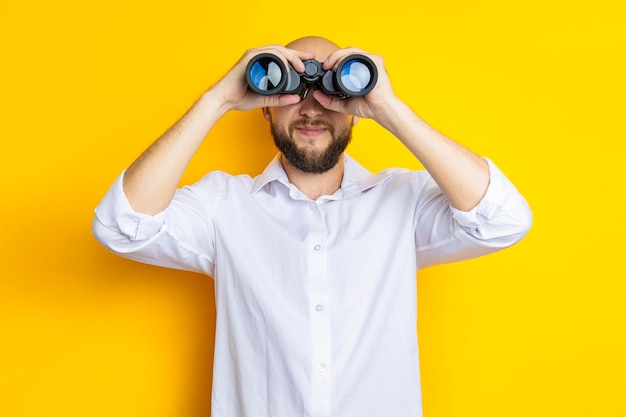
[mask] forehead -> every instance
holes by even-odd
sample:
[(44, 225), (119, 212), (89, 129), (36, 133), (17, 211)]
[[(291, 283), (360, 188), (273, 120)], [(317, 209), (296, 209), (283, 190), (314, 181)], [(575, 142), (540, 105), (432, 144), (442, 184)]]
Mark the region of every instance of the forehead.
[(317, 60), (322, 61), (331, 53), (339, 49), (339, 46), (326, 39), (318, 37), (306, 37), (294, 41), (288, 44), (287, 47), (305, 52), (314, 52)]

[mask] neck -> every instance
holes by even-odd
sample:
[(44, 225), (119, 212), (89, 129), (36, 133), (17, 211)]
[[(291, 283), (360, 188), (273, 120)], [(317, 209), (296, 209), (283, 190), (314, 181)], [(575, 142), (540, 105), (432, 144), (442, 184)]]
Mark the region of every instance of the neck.
[(323, 173), (307, 173), (299, 170), (291, 165), (281, 153), (280, 161), (290, 182), (294, 185), (311, 200), (315, 200), (321, 196), (326, 195), (331, 195), (339, 189), (343, 178), (344, 166), (344, 162), (343, 153), (335, 166), (329, 170)]

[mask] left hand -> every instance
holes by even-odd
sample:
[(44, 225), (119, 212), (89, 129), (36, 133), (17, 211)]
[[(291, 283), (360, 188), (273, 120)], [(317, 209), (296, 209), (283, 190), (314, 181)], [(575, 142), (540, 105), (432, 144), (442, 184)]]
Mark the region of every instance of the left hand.
[(384, 106), (397, 99), (392, 89), (389, 77), (385, 68), (382, 57), (378, 55), (368, 53), (356, 48), (350, 47), (332, 52), (323, 63), (323, 70), (332, 69), (336, 71), (339, 64), (346, 57), (353, 54), (361, 54), (366, 56), (373, 60), (377, 68), (378, 74), (378, 79), (375, 87), (369, 93), (364, 96), (346, 98), (342, 98), (335, 96), (329, 96), (318, 90), (313, 91), (314, 98), (325, 108), (334, 111), (352, 115), (363, 118), (370, 118), (378, 121), (378, 116), (383, 109), (384, 111)]

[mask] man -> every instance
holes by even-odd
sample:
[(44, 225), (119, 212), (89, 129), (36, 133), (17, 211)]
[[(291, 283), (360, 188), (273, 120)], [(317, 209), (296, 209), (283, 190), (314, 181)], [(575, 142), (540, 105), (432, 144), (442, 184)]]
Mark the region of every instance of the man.
[[(194, 104), (190, 110), (122, 174), (96, 210), (94, 233), (103, 244), (126, 257), (153, 264), (205, 273), (215, 279), (217, 316), (212, 412), (215, 417), (272, 416), (413, 417), (422, 415), (416, 326), (416, 272), (420, 268), (438, 263), (455, 261), (489, 253), (519, 241), (530, 227), (531, 214), (523, 198), (492, 162), (477, 156), (431, 128), (394, 95), (381, 57), (352, 48), (341, 49), (326, 39), (307, 36), (284, 47), (278, 45), (248, 50), (229, 72)], [(191, 186), (177, 190), (177, 185), (188, 162), (214, 124), (228, 111), (262, 108), (280, 153), (258, 178), (213, 172)], [(375, 88), (365, 96), (346, 98), (331, 97), (314, 88), (303, 100), (297, 95), (263, 96), (248, 90), (244, 74), (247, 63), (259, 53), (275, 53), (300, 72), (304, 72), (303, 60), (322, 60), (324, 69), (336, 68), (341, 59), (358, 51), (374, 60), (380, 74)], [(387, 170), (374, 176), (344, 153), (354, 124), (362, 117), (371, 118), (393, 133), (423, 164), (427, 171)]]

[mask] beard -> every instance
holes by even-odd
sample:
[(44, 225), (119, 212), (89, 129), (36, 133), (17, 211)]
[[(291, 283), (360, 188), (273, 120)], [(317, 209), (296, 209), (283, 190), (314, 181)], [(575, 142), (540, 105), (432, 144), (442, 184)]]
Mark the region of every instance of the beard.
[[(301, 172), (318, 174), (326, 172), (335, 166), (350, 142), (352, 133), (351, 126), (343, 129), (337, 133), (334, 126), (325, 121), (320, 120), (312, 122), (294, 121), (288, 126), (287, 130), (281, 129), (272, 121), (270, 125), (275, 144), (290, 164)], [(312, 127), (325, 127), (331, 136), (331, 140), (327, 147), (319, 151), (315, 151), (299, 148), (293, 140), (293, 134), (296, 129), (303, 126)]]

